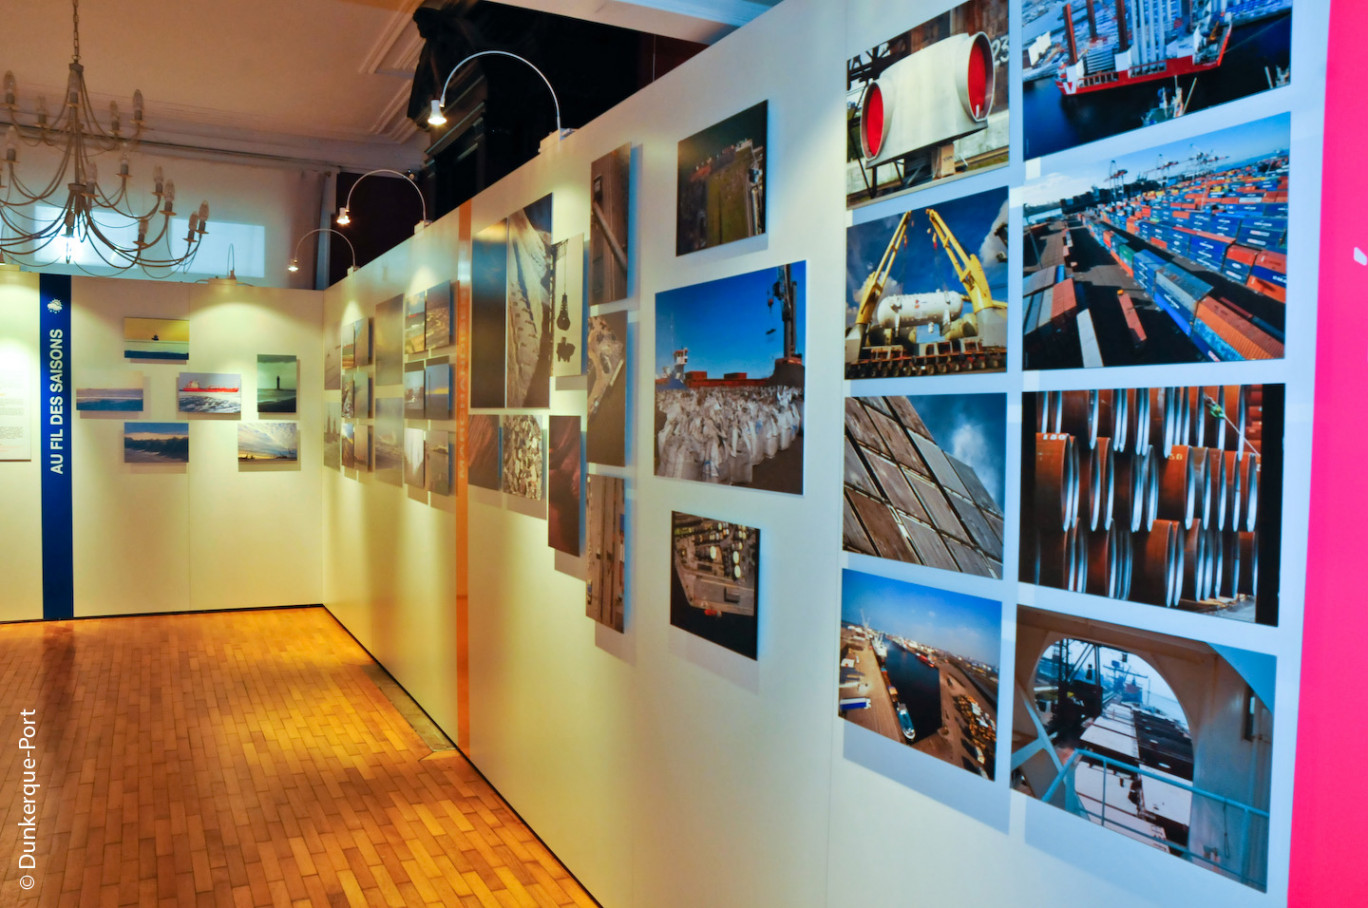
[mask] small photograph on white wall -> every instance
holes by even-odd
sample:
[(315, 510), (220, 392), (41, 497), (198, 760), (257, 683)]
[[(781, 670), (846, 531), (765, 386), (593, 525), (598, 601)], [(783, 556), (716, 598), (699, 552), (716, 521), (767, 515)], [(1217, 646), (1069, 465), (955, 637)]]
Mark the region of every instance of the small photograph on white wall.
[(371, 417), (372, 380), (369, 372), (357, 370), (351, 377), (353, 412), (354, 417), (358, 419), (366, 419)]
[(588, 303), (594, 305), (625, 299), (631, 293), (628, 283), (631, 246), (628, 229), (631, 200), (630, 185), (631, 145), (625, 144), (591, 163), (590, 179), (589, 278)]
[(549, 456), (547, 481), (548, 513), (548, 544), (553, 548), (575, 557), (581, 555), (582, 483), (583, 448), (580, 417), (576, 415), (550, 415), (548, 424)]
[(356, 467), (355, 443), (356, 437), (356, 423), (345, 420), (342, 424), (341, 443), (341, 464), (343, 468), (352, 469)]
[(189, 360), (190, 325), (188, 320), (161, 318), (126, 317), (124, 321), (125, 359), (182, 362)]
[(370, 472), (372, 463), (372, 434), (369, 425), (357, 423), (354, 429), (354, 467), (361, 472)]
[(493, 490), (499, 490), (501, 477), (500, 434), (499, 416), (492, 414), (471, 414), (468, 419), (467, 452), (467, 480), (470, 485)]
[(355, 322), (354, 360), (356, 368), (372, 364), (372, 337), (371, 320), (366, 317)]
[(442, 430), (432, 430), (427, 433), (425, 442), (426, 472), (427, 490), (440, 495), (451, 495), (453, 490), (453, 433)]
[(405, 297), (404, 336), (404, 353), (410, 356), (426, 352), (426, 293), (420, 292)]
[(326, 402), (325, 407), (325, 419), (323, 435), (323, 462), (325, 467), (333, 469), (339, 469), (341, 465), (341, 433), (342, 419), (341, 406), (339, 402)]
[(177, 410), (185, 413), (218, 414), (241, 414), (241, 374), (181, 372), (177, 380)]
[(757, 659), (758, 627), (760, 531), (754, 527), (672, 511), (670, 613), (670, 622), (674, 626), (752, 659)]
[(425, 349), (429, 352), (451, 345), (455, 340), (455, 322), (452, 283), (443, 282), (428, 289), (425, 294)]
[(324, 390), (340, 390), (342, 367), (341, 345), (337, 343), (326, 343), (324, 350)]
[(900, 33), (874, 36), (880, 42), (847, 61), (846, 94), (846, 194), (849, 207), (1007, 165), (1009, 137), (1008, 0), (970, 0)]
[(403, 366), (404, 303), (401, 295), (376, 303), (373, 331), (375, 374), (375, 384), (379, 386), (394, 385), (401, 383)]
[(514, 408), (548, 407), (553, 361), (553, 307), (551, 292), (553, 266), (552, 227), (552, 195), (547, 195), (508, 217), (508, 236), (505, 298), (506, 312), (505, 407)]
[(404, 397), (404, 414), (406, 419), (420, 420), (425, 418), (426, 408), (426, 396), (425, 367), (422, 362), (412, 362), (405, 364), (403, 377)]
[(763, 234), (766, 230), (766, 193), (768, 105), (763, 101), (679, 142), (678, 147), (677, 220), (676, 254), (681, 255)]
[(998, 602), (847, 569), (843, 570), (838, 713), (849, 722), (988, 780), (995, 778), (1002, 605)]
[(403, 399), (395, 397), (376, 397), (375, 402), (375, 420), (373, 438), (374, 471), (379, 481), (398, 486), (403, 485), (403, 453), (404, 431)]
[(89, 412), (126, 412), (141, 413), (144, 408), (144, 374), (139, 371), (83, 371), (80, 380), (76, 383), (75, 410)]
[(659, 476), (798, 494), (803, 494), (803, 436), (805, 305), (805, 263), (799, 262), (658, 293), (656, 297), (655, 474)]
[(557, 377), (578, 375), (583, 372), (584, 294), (584, 239), (582, 235), (575, 235), (552, 246), (554, 260), (551, 290), (553, 307), (552, 330), (553, 357), (552, 375)]
[(298, 463), (298, 424), (294, 422), (272, 421), (244, 422), (238, 425), (238, 463)]
[(452, 398), (453, 368), (450, 362), (440, 362), (427, 365), (425, 369), (424, 417), (430, 420), (448, 420), (452, 418)]
[(612, 466), (626, 466), (626, 400), (630, 374), (627, 343), (628, 321), (626, 311), (590, 317), (588, 324), (587, 363), (588, 388), (586, 444), (588, 462)]
[(535, 500), (542, 500), (545, 469), (545, 445), (542, 419), (532, 415), (506, 415), (501, 418), (502, 456), (502, 471), (501, 488), (503, 492), (520, 497)]
[(404, 480), (406, 485), (421, 490), (426, 489), (426, 433), (422, 429), (406, 428), (404, 435)]
[(1120, 866), (1119, 852), (1138, 843), (1260, 891), (1266, 891), (1276, 660), (1274, 656), (1024, 607), (1017, 610), (1012, 788), (1133, 841), (1115, 840), (1118, 857), (1106, 855), (1098, 838), (1097, 866)]
[(124, 463), (137, 463), (184, 464), (189, 462), (189, 422), (162, 423), (158, 422), (124, 422)]
[(298, 380), (299, 370), (297, 358), (293, 355), (275, 354), (257, 354), (257, 413), (297, 413)]
[(625, 480), (619, 477), (592, 474), (587, 477), (586, 493), (587, 501), (587, 558), (586, 613), (588, 617), (620, 633), (625, 629), (625, 579), (626, 533)]

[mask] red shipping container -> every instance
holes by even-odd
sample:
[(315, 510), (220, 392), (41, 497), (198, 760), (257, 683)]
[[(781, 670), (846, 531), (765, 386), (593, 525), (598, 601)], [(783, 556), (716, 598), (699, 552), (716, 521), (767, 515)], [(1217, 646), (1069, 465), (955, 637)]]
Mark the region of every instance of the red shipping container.
[(1253, 264), (1270, 270), (1280, 274), (1286, 275), (1286, 254), (1269, 250), (1263, 250), (1258, 255)]
[(1158, 239), (1154, 239), (1150, 240), (1151, 244), (1160, 249), (1167, 250), (1167, 245), (1166, 241)]
[(1138, 347), (1146, 341), (1147, 335), (1134, 308), (1133, 302), (1127, 292), (1118, 290), (1118, 300), (1131, 336), (1131, 340), (1134, 347)]
[(1209, 296), (1200, 301), (1197, 317), (1245, 359), (1281, 358), (1284, 353), (1283, 345), (1275, 339), (1245, 319), (1241, 318), (1220, 302)]
[(1256, 277), (1252, 276), (1246, 280), (1246, 285), (1257, 292), (1284, 303), (1286, 302), (1286, 293), (1285, 288), (1274, 283), (1262, 280)]
[(1228, 247), (1226, 256), (1227, 260), (1230, 260), (1251, 266), (1255, 263), (1259, 253), (1255, 250), (1238, 244), (1233, 244)]
[(1052, 309), (1051, 314), (1052, 320), (1058, 320), (1062, 317), (1071, 314), (1077, 307), (1073, 278), (1069, 278), (1054, 286), (1052, 294)]

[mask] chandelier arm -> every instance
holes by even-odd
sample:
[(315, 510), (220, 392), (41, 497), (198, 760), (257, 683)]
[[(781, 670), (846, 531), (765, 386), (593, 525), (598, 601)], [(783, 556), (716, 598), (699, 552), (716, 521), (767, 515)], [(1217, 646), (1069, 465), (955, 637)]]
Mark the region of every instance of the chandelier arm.
[(82, 72), (78, 77), (79, 91), (78, 95), (80, 108), (84, 113), (82, 136), (93, 141), (101, 154), (111, 152), (117, 148), (121, 140), (118, 136), (107, 131), (101, 126), (85, 85), (84, 76)]
[(13, 167), (9, 168), (10, 184), (25, 200), (20, 204), (30, 204), (40, 202), (52, 196), (59, 188), (70, 164), (71, 154), (71, 149), (69, 145), (64, 154), (60, 165), (47, 185), (39, 192), (31, 191), (17, 173), (17, 169)]
[(357, 179), (349, 189), (345, 208), (349, 210), (351, 206), (352, 196), (357, 186), (366, 178), (376, 174), (385, 173), (400, 177), (402, 181), (412, 186), (418, 194), (422, 208), (422, 222), (428, 222), (425, 197), (424, 199), (422, 192), (408, 175), (392, 169), (381, 168), (367, 172)]
[[(15, 208), (0, 208), (0, 217), (6, 225), (25, 236), (14, 238), (10, 242), (11, 246), (18, 242), (22, 242), (29, 237), (40, 237), (50, 233), (55, 235), (64, 220), (65, 209), (59, 209), (57, 214), (52, 220), (45, 222), (36, 217), (28, 215)], [(29, 228), (22, 228), (14, 221), (9, 218), (11, 214), (19, 216), (28, 222), (30, 226), (40, 224), (45, 224), (40, 230), (35, 231)]]

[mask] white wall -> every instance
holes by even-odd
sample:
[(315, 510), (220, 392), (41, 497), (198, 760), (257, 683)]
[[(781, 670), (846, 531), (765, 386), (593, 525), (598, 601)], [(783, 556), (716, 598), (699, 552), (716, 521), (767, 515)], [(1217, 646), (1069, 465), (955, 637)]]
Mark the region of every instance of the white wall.
[(0, 271), (0, 370), (22, 372), (26, 379), (30, 397), (29, 432), (32, 460), (0, 462), (0, 525), (4, 542), (0, 547), (0, 577), (5, 578), (0, 591), (0, 619), (21, 620), (42, 618), (41, 515), (41, 452), (39, 448), (40, 417), (38, 407), (38, 278), (34, 274)]

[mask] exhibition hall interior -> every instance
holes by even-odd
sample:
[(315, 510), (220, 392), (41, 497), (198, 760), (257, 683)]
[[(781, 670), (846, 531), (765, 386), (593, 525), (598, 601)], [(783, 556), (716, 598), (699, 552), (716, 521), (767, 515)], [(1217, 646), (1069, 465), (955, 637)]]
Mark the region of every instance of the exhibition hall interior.
[(1355, 539), (1368, 499), (1361, 472), (1365, 268), (1363, 122), (1355, 39), (1368, 28), (1368, 7), (1348, 0), (249, 0), (8, 3), (0, 40), (0, 906), (758, 906), (1349, 905), (1368, 901), (1359, 830), (1368, 802), (1344, 766), (1368, 739), (1345, 693), (1368, 685)]

